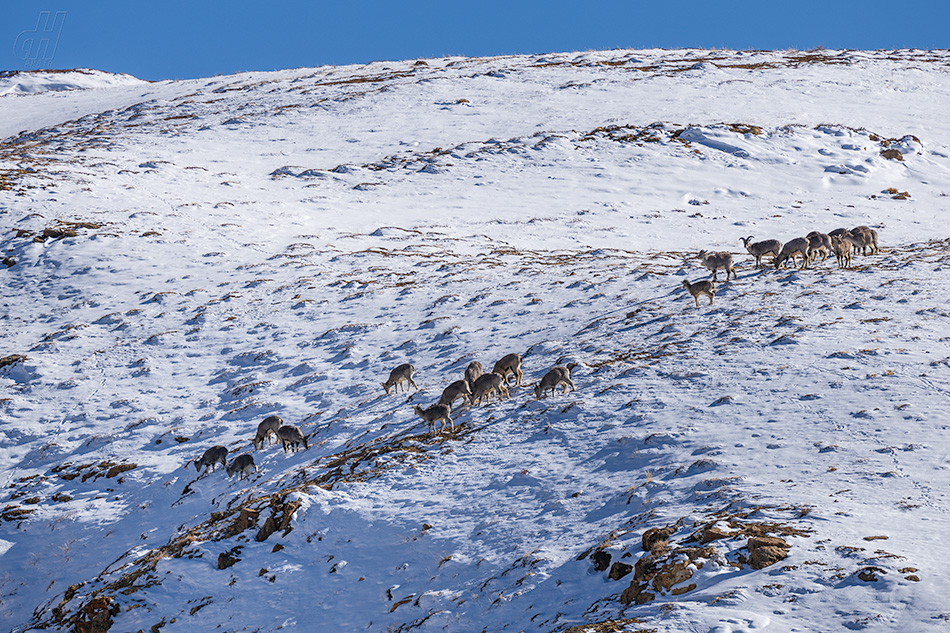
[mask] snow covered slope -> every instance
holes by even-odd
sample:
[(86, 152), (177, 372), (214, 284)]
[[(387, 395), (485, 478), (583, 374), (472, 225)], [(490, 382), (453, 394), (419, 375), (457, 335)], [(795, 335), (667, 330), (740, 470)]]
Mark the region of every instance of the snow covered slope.
[(149, 83), (127, 74), (117, 74), (91, 69), (74, 69), (70, 70), (10, 71), (0, 71), (0, 96), (19, 94), (30, 94), (59, 91), (84, 90), (134, 86), (138, 87)]
[[(0, 194), (4, 336), (0, 357), (0, 619), (10, 630), (201, 630), (474, 631), (942, 631), (950, 625), (945, 535), (950, 527), (950, 331), (948, 324), (950, 163), (950, 56), (945, 52), (622, 51), (378, 63), (0, 98)], [(738, 238), (781, 239), (860, 224), (877, 229), (882, 249), (840, 270), (831, 258), (803, 269), (755, 269)], [(432, 404), (474, 359), (488, 368), (509, 351), (522, 354), (525, 378), (505, 399), (453, 410), (454, 426), (433, 433), (412, 409)], [(715, 301), (697, 306), (681, 285), (710, 275), (694, 256), (700, 249), (732, 251), (739, 278), (716, 283)], [(246, 479), (196, 471), (192, 461), (214, 445), (253, 455), (259, 470)], [(251, 445), (258, 422), (271, 414), (305, 431), (310, 448), (296, 453)], [(533, 387), (554, 364), (572, 362), (576, 391), (536, 399)], [(418, 392), (385, 394), (380, 383), (401, 362), (413, 363)]]

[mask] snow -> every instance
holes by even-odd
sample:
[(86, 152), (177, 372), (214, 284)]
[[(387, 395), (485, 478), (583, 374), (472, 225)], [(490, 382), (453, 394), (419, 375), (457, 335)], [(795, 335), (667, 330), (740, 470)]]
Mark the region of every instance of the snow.
[(141, 86), (148, 83), (128, 74), (117, 74), (91, 69), (72, 69), (74, 70), (8, 71), (0, 72), (0, 95), (34, 94), (53, 91), (105, 89), (115, 87)]
[[(179, 82), (98, 81), (73, 91), (0, 96), (0, 207), (2, 218), (4, 331), (0, 381), (0, 618), (12, 631), (66, 630), (103, 608), (116, 631), (277, 630), (282, 628), (389, 631), (556, 631), (608, 622), (618, 630), (711, 631), (945, 630), (947, 581), (950, 355), (946, 308), (950, 150), (948, 53), (940, 51), (613, 51), (491, 58), (451, 58), (254, 73)], [(755, 269), (738, 238), (781, 239), (860, 224), (877, 229), (882, 249), (842, 271), (832, 259), (801, 269)], [(452, 411), (456, 428), (431, 434), (412, 407), (431, 405), (474, 359), (488, 368), (509, 351), (523, 355), (525, 379), (509, 399)], [(681, 285), (709, 275), (694, 256), (700, 249), (732, 251), (740, 273), (697, 307)], [(309, 434), (309, 449), (294, 453), (250, 444), (259, 421), (275, 414)], [(246, 479), (196, 471), (192, 461), (215, 444), (252, 455), (259, 470)], [(536, 400), (533, 386), (552, 365), (571, 362), (576, 390)], [(781, 537), (788, 557), (756, 570), (750, 538)], [(414, 364), (419, 391), (385, 394), (380, 383), (404, 361)], [(644, 533), (666, 527), (665, 542), (643, 550)], [(608, 569), (594, 569), (597, 551), (611, 555)]]

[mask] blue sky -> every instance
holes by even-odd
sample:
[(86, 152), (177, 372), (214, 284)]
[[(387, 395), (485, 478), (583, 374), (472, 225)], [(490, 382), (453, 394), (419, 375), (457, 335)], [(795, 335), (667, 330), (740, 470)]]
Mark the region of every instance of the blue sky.
[(5, 2), (0, 12), (0, 70), (24, 70), (31, 66), (58, 68), (87, 67), (132, 74), (145, 79), (190, 78), (237, 72), (453, 55), (487, 55), (619, 48), (680, 47), (747, 49), (880, 48), (950, 48), (950, 3), (946, 0), (800, 0), (786, 3), (767, 0), (565, 1), (428, 0), (272, 2), (234, 0), (227, 3), (166, 1), (158, 2), (75, 0)]

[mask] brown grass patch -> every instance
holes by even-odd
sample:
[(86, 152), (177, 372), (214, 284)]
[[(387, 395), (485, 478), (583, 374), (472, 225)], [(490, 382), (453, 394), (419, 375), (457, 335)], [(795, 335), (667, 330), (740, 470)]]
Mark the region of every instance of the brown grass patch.
[(25, 355), (17, 354), (13, 354), (2, 358), (0, 358), (0, 368), (11, 366), (18, 364), (27, 360), (27, 358)]
[(594, 623), (573, 626), (563, 630), (561, 633), (656, 633), (658, 629), (652, 628), (648, 628), (630, 629), (628, 625), (644, 623), (646, 621), (639, 618), (629, 618), (627, 619), (617, 619)]

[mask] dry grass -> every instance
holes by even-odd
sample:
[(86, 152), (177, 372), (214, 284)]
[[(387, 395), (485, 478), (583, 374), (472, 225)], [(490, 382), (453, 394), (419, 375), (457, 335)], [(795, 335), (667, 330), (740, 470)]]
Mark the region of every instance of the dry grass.
[(19, 354), (13, 354), (0, 358), (0, 368), (9, 366), (13, 366), (19, 363), (25, 362), (27, 360), (27, 356)]
[(642, 628), (632, 629), (629, 625), (646, 623), (644, 619), (638, 618), (627, 618), (623, 619), (613, 619), (595, 623), (572, 626), (568, 628), (557, 630), (561, 633), (656, 633), (658, 629), (652, 628)]

